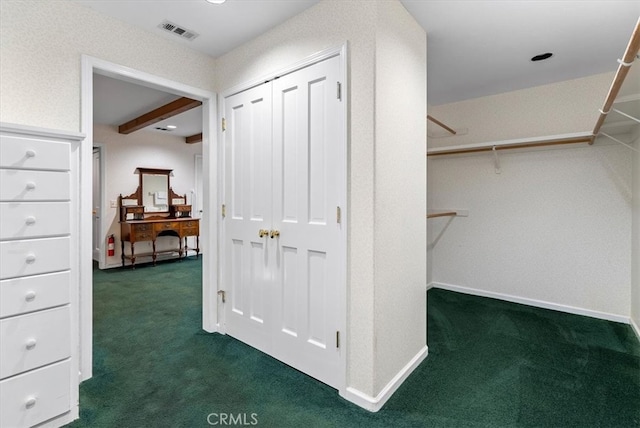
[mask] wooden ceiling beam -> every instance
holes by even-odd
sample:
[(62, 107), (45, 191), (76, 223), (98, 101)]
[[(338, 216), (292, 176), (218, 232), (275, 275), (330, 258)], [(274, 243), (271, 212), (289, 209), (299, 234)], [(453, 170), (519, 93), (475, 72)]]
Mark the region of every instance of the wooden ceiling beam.
[(192, 135), (185, 138), (185, 143), (188, 144), (192, 144), (202, 142), (203, 134), (201, 133), (193, 135)]
[(128, 134), (177, 115), (194, 108), (200, 106), (203, 102), (184, 97), (183, 97), (172, 102), (153, 110), (119, 126), (117, 131), (121, 134)]

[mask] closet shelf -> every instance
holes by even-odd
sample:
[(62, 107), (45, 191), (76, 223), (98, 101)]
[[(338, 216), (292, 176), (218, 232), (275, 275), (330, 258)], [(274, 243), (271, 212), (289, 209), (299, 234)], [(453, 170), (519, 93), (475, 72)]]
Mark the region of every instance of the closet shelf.
[(589, 131), (581, 133), (577, 133), (521, 139), (516, 139), (493, 142), (435, 148), (427, 150), (427, 156), (433, 156), (470, 153), (523, 148), (543, 147), (547, 146), (571, 144), (582, 143), (590, 143), (592, 135)]
[(457, 212), (455, 211), (435, 211), (427, 214), (427, 218), (448, 217), (453, 216), (457, 216)]
[(457, 133), (456, 131), (438, 120), (429, 115), (427, 115), (427, 119), (433, 123), (439, 126), (444, 129), (448, 132), (453, 135), (456, 135)]
[(605, 101), (603, 107), (600, 111), (600, 115), (593, 130), (590, 144), (593, 144), (608, 114), (611, 110), (625, 79), (630, 69), (640, 50), (640, 19), (639, 17), (622, 59), (618, 61), (619, 65)]

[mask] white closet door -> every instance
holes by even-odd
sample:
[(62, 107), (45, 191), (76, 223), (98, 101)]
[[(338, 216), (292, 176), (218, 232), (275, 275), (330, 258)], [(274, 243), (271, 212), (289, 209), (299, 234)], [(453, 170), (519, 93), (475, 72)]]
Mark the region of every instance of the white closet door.
[[(225, 183), (224, 255), (225, 323), (227, 333), (334, 387), (339, 387), (342, 375), (340, 353), (336, 338), (345, 308), (340, 302), (340, 292), (344, 286), (344, 232), (337, 218), (338, 207), (344, 203), (346, 168), (343, 131), (345, 126), (338, 96), (339, 57), (334, 57), (225, 99), (225, 115), (227, 127), (224, 133)], [(259, 236), (260, 230), (269, 231), (269, 235)]]
[(340, 318), (340, 256), (341, 228), (338, 223), (337, 214), (341, 193), (343, 156), (341, 110), (338, 95), (339, 57), (334, 57), (280, 78), (273, 82), (274, 137), (273, 142), (274, 163), (273, 172), (273, 228), (280, 231), (279, 238), (273, 240), (276, 247), (273, 302), (274, 316), (274, 356), (302, 371), (332, 386), (338, 387), (340, 356), (336, 341)]
[(225, 190), (226, 216), (224, 220), (224, 288), (226, 292), (225, 317), (226, 333), (267, 353), (270, 349), (271, 335), (269, 328), (271, 300), (268, 288), (272, 280), (272, 271), (269, 267), (268, 236), (260, 237), (259, 230), (270, 230), (272, 220), (271, 151), (271, 86), (265, 84), (225, 99), (225, 115), (227, 127), (224, 133)]

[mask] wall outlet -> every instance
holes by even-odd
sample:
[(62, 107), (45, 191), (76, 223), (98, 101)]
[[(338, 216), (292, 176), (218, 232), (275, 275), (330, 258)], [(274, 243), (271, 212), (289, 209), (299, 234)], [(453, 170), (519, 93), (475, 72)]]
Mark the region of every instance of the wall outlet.
[(115, 200), (111, 200), (110, 203), (110, 208), (117, 208), (117, 201)]

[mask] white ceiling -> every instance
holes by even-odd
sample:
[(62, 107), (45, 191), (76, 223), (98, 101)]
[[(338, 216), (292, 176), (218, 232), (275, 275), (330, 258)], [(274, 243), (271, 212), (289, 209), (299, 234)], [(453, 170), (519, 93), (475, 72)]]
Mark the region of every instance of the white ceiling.
[[(492, 1), (476, 0), (443, 1), (439, 0), (400, 0), (426, 31), (428, 39), (428, 104), (435, 105), (531, 87), (615, 70), (640, 14), (640, 1), (604, 0), (600, 1), (528, 0)], [(81, 4), (189, 47), (217, 57), (254, 38), (315, 4), (318, 0), (228, 0), (224, 5), (213, 5), (202, 0), (180, 1), (149, 1), (75, 0)], [(174, 99), (151, 89), (141, 87), (115, 88), (122, 81), (109, 82), (105, 76), (97, 80), (95, 96), (96, 108), (94, 116), (98, 123), (125, 122), (137, 116), (134, 111), (146, 110), (143, 101), (149, 99), (148, 111)], [(195, 41), (188, 41), (158, 28), (158, 24), (166, 19), (198, 33)], [(548, 60), (536, 63), (529, 61), (532, 56), (546, 52), (555, 54)], [(183, 130), (177, 129), (176, 135), (193, 135)]]

